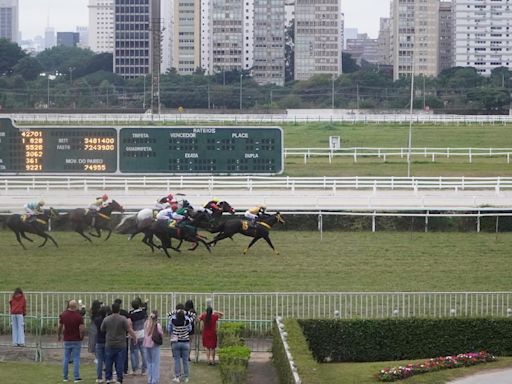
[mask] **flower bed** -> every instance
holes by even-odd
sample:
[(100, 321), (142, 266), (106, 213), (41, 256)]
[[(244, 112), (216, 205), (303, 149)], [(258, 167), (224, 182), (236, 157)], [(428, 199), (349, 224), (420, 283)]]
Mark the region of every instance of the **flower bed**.
[(393, 382), (399, 380), (405, 379), (414, 375), (446, 369), (456, 368), (477, 365), (483, 363), (495, 361), (496, 357), (486, 352), (482, 351), (478, 353), (469, 353), (452, 356), (441, 357), (430, 359), (420, 364), (407, 364), (409, 365), (382, 369), (376, 376), (379, 381), (388, 382)]

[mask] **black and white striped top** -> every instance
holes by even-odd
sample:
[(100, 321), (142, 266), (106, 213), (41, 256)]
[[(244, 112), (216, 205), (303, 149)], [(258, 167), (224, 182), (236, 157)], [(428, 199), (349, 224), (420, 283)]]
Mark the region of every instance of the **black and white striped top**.
[(183, 321), (181, 321), (177, 318), (176, 313), (172, 313), (169, 319), (167, 328), (168, 332), (171, 336), (171, 341), (173, 337), (177, 337), (177, 342), (190, 342), (190, 332), (192, 329), (192, 321), (186, 314)]

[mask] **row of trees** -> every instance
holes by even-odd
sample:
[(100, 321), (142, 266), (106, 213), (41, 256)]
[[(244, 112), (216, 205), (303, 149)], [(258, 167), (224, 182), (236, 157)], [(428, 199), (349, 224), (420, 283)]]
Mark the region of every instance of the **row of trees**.
[[(272, 85), (258, 85), (247, 72), (229, 71), (209, 76), (199, 69), (193, 75), (179, 76), (174, 69), (161, 76), (160, 99), (163, 108), (175, 109), (181, 106), (186, 109), (251, 109), (268, 110), (293, 108), (402, 109), (410, 107), (410, 80), (405, 78), (394, 82), (389, 67), (370, 66), (358, 67), (349, 55), (343, 54), (344, 74), (336, 78), (326, 75), (317, 75), (306, 81), (287, 81), (284, 87)], [(147, 109), (150, 104), (151, 93), (149, 76), (127, 81), (112, 72), (112, 54), (97, 54), (81, 48), (60, 46), (45, 50), (34, 57), (27, 54), (17, 45), (6, 40), (0, 40), (0, 104), (4, 110), (25, 109), (107, 109), (131, 108)], [(456, 67), (443, 71), (437, 78), (417, 76), (416, 81), (414, 107), (456, 112), (473, 113), (508, 110), (511, 100), (512, 72), (504, 67), (495, 69), (490, 77), (483, 77), (473, 68)]]

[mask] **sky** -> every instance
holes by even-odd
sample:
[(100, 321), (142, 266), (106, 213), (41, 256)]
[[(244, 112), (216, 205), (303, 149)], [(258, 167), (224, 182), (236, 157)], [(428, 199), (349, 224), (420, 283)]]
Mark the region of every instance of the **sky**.
[[(56, 31), (76, 31), (76, 26), (88, 26), (88, 10), (87, 8), (88, 0), (19, 0), (20, 10), (20, 28), (23, 39), (32, 38), (37, 35), (43, 36), (45, 27), (48, 25), (48, 15), (49, 17), (49, 26), (54, 27)], [(376, 38), (378, 34), (379, 24), (379, 17), (389, 16), (389, 0), (342, 0), (342, 9), (345, 14), (345, 28), (358, 28), (360, 33), (368, 33), (372, 38)]]

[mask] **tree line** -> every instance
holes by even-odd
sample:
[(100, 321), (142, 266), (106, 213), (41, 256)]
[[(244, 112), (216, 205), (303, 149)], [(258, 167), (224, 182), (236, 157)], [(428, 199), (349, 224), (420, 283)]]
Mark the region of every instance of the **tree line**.
[[(208, 75), (199, 68), (191, 75), (179, 75), (173, 68), (160, 76), (160, 101), (163, 109), (174, 110), (180, 107), (185, 109), (242, 110), (277, 110), (296, 108), (391, 109), (406, 109), (410, 107), (410, 78), (403, 78), (393, 82), (392, 69), (388, 66), (364, 65), (360, 67), (348, 54), (343, 54), (344, 73), (337, 77), (326, 75), (316, 75), (305, 81), (293, 81), (293, 66), (287, 66), (286, 83), (282, 86), (257, 84), (247, 71), (229, 71)], [(31, 56), (17, 45), (6, 40), (0, 40), (0, 105), (4, 111), (13, 110), (75, 109), (84, 110), (148, 109), (151, 102), (151, 80), (149, 75), (134, 79), (125, 79), (113, 73), (113, 55), (108, 53), (97, 54), (87, 49), (72, 47), (57, 46)], [(494, 69), (490, 77), (483, 77), (473, 67), (453, 67), (442, 72), (436, 77), (415, 76), (414, 108), (450, 113), (508, 113), (511, 101), (512, 73), (506, 66)]]

